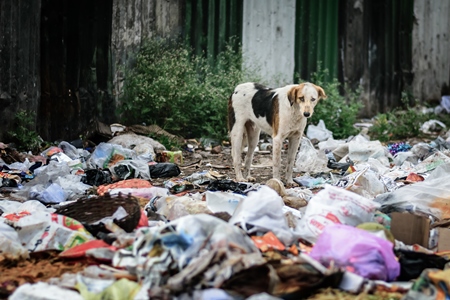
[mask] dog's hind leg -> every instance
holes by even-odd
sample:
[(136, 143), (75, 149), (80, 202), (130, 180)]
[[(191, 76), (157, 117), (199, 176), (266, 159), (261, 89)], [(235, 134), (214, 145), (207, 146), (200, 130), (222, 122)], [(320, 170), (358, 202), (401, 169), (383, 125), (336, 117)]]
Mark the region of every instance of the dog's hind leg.
[(297, 134), (288, 138), (289, 144), (289, 146), (287, 156), (287, 163), (285, 176), (286, 180), (286, 184), (292, 186), (294, 183), (292, 176), (294, 163), (299, 147), (302, 134)]
[(250, 174), (251, 165), (253, 158), (254, 152), (259, 140), (260, 132), (261, 131), (253, 122), (249, 121), (245, 124), (246, 134), (247, 132), (248, 149), (244, 165), (244, 175), (247, 179), (249, 181), (255, 181), (255, 180)]
[(233, 166), (235, 170), (236, 177), (236, 181), (240, 182), (241, 181), (245, 181), (245, 180), (242, 174), (241, 168), (241, 164), (242, 160), (241, 161), (242, 146), (244, 135), (244, 124), (235, 123), (230, 133), (230, 138), (232, 149), (231, 153), (233, 160)]

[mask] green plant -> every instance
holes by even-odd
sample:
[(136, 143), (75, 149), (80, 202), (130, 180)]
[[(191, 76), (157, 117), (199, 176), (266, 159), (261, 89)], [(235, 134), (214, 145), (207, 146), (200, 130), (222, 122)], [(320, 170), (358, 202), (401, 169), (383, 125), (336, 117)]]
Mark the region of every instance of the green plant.
[(327, 99), (322, 99), (319, 104), (315, 107), (313, 116), (311, 118), (310, 122), (316, 124), (322, 119), (329, 130), (333, 132), (333, 137), (337, 139), (344, 139), (359, 132), (353, 125), (357, 122), (358, 113), (362, 106), (362, 104), (358, 101), (359, 93), (359, 89), (354, 91), (347, 88), (344, 89), (345, 93), (343, 96), (340, 92), (341, 84), (335, 77), (331, 82), (327, 80), (329, 72), (327, 68), (322, 70), (319, 63), (318, 71), (312, 74), (311, 78), (311, 82), (322, 87), (327, 95)]
[(165, 135), (159, 134), (150, 134), (149, 137), (154, 139), (158, 141), (160, 143), (165, 146), (167, 150), (171, 150), (172, 151), (176, 150), (180, 150), (182, 145), (181, 145), (179, 141), (173, 138), (171, 138)]
[(25, 110), (20, 110), (15, 114), (14, 123), (14, 129), (7, 132), (7, 134), (11, 141), (17, 144), (17, 148), (20, 150), (27, 151), (29, 150), (33, 152), (38, 151), (43, 141), (36, 131), (32, 130), (33, 126), (35, 122), (35, 115), (33, 112), (29, 112)]
[[(422, 135), (420, 128), (426, 120), (440, 118), (433, 114), (425, 114), (415, 108), (415, 101), (410, 96), (403, 92), (401, 100), (405, 108), (398, 108), (394, 109), (390, 112), (383, 114), (379, 114), (374, 117), (374, 124), (369, 130), (369, 135), (373, 138), (385, 142), (395, 140), (399, 140), (411, 137), (418, 137)], [(411, 102), (413, 106), (409, 106)]]
[(131, 122), (135, 124), (143, 122), (156, 124), (169, 131), (187, 138), (194, 137), (209, 137), (221, 139), (227, 137), (227, 104), (228, 98), (235, 86), (246, 78), (246, 71), (242, 69), (240, 50), (235, 52), (230, 45), (219, 55), (208, 62), (208, 57), (194, 55), (192, 50), (180, 41), (151, 39), (143, 46), (136, 58), (136, 64), (133, 69), (127, 71), (124, 88), (124, 95), (122, 99), (122, 106), (119, 112), (125, 122)]

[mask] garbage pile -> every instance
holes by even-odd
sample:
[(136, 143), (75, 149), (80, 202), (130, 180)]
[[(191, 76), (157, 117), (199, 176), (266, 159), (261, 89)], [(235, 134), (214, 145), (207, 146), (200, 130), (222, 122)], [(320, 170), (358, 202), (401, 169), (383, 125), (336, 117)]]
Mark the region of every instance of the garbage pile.
[[(187, 176), (182, 170), (185, 157), (193, 155), (196, 147), (191, 144), (182, 151), (169, 151), (154, 139), (125, 131), (108, 140), (89, 147), (76, 147), (74, 143), (63, 141), (37, 155), (19, 153), (5, 144), (0, 144), (0, 264), (15, 266), (14, 261), (26, 260), (37, 253), (56, 251), (59, 261), (89, 258), (90, 263), (83, 270), (42, 281), (14, 286), (0, 278), (0, 294), (11, 299), (310, 299), (324, 295), (335, 297), (366, 294), (375, 297), (401, 299), (437, 299), (439, 294), (449, 298), (450, 212), (450, 142), (443, 137), (413, 145), (403, 142), (384, 145), (361, 134), (344, 140), (335, 140), (322, 122), (316, 127), (309, 127), (295, 162), (296, 186), (287, 188), (276, 178), (263, 183), (236, 182), (207, 165)], [(156, 178), (164, 180), (162, 185), (154, 185)], [(211, 146), (211, 151), (221, 151)]]

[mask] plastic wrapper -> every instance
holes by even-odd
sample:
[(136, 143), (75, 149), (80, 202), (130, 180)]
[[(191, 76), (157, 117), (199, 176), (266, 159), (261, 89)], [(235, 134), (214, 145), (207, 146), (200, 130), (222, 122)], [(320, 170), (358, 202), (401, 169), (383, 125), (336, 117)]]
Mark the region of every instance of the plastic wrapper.
[(339, 224), (335, 224), (325, 228), (312, 249), (310, 256), (319, 261), (326, 266), (333, 265), (344, 268), (348, 271), (353, 272), (368, 279), (388, 281), (392, 281), (396, 279), (400, 273), (400, 266), (393, 251), (393, 244), (385, 239), (378, 237), (370, 232), (349, 226)]
[(328, 160), (325, 155), (324, 151), (317, 151), (314, 147), (309, 139), (303, 137), (301, 141), (300, 150), (297, 154), (294, 166), (294, 172), (303, 172), (316, 173), (327, 172), (331, 170), (327, 166), (327, 162)]
[(450, 157), (439, 151), (435, 152), (429, 156), (424, 160), (415, 166), (413, 170), (417, 173), (424, 173), (429, 172), (435, 169), (437, 166), (450, 163)]
[(261, 186), (258, 190), (249, 192), (247, 198), (240, 202), (228, 223), (238, 225), (249, 233), (272, 231), (283, 243), (287, 245), (293, 242), (296, 236), (294, 232), (289, 227), (283, 211), (284, 202), (277, 192), (266, 186)]
[(165, 178), (174, 177), (178, 176), (181, 172), (181, 171), (177, 164), (171, 163), (156, 163), (158, 164), (151, 165), (149, 166), (150, 176), (153, 178)]
[(93, 239), (92, 235), (87, 231), (80, 222), (65, 216), (40, 211), (36, 211), (32, 213), (25, 211), (15, 213), (2, 215), (1, 220), (15, 229), (19, 238), (19, 242), (31, 252), (49, 250), (65, 250), (89, 240)]
[(356, 226), (362, 223), (372, 222), (374, 218), (374, 214), (379, 204), (355, 193), (334, 186), (326, 185), (325, 188), (315, 195), (309, 202), (304, 215), (298, 224), (296, 232), (304, 239), (309, 242), (314, 243), (326, 227), (335, 223)]

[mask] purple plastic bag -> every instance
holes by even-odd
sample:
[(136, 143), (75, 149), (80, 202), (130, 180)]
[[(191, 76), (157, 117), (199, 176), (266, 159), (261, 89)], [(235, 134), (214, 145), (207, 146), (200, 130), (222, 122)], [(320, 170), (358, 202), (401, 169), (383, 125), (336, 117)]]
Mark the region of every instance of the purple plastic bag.
[(369, 232), (350, 226), (339, 224), (334, 224), (326, 227), (319, 237), (310, 254), (311, 257), (319, 261), (324, 265), (328, 267), (333, 260), (335, 266), (344, 268), (348, 271), (355, 273), (365, 278), (376, 280), (391, 281), (395, 280), (400, 274), (400, 265), (396, 259), (393, 249), (392, 243)]

